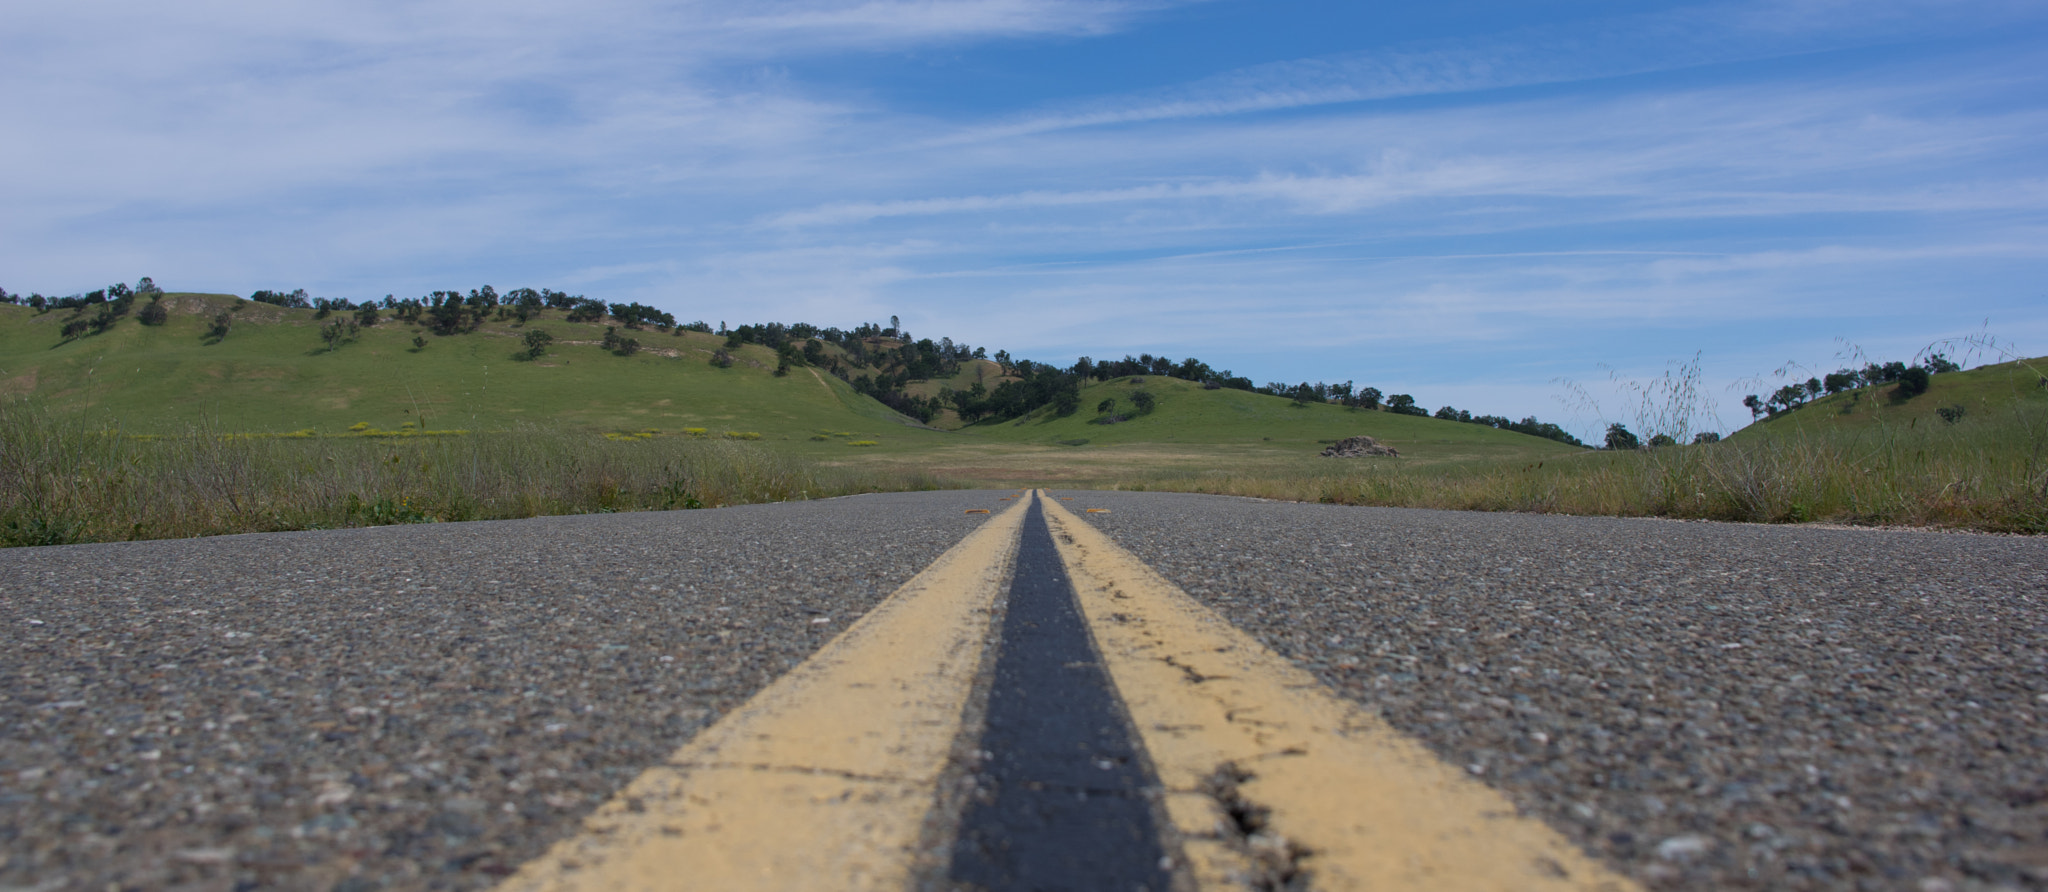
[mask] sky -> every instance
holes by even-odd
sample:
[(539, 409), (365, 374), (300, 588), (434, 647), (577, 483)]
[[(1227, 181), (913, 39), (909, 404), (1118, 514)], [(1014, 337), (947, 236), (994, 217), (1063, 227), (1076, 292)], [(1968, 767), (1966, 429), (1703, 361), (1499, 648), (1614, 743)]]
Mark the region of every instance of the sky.
[(679, 2), (86, 0), (12, 6), (0, 35), (0, 288), (66, 295), (148, 275), (172, 291), (294, 290), (358, 300), (447, 289), (541, 287), (658, 306), (686, 320), (854, 325), (899, 316), (907, 330), (1055, 363), (1142, 353), (1199, 359), (1257, 381), (1348, 381), (1482, 414), (1542, 417), (1595, 441), (1606, 422), (1643, 423), (1639, 394), (1692, 363), (1705, 399), (1700, 427), (1729, 431), (1749, 421), (1740, 397), (1863, 359), (1908, 360), (1945, 338), (1988, 337), (2025, 356), (2048, 353), (2048, 4), (1997, 0), (1791, 0), (1787, 2), (1337, 2), (1333, 0), (704, 0)]

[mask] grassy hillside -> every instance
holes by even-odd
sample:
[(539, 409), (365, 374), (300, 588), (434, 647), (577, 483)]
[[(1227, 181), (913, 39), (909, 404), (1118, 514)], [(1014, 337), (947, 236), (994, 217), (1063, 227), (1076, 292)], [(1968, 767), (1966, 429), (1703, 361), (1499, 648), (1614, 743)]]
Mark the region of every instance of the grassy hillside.
[[(1435, 467), (1494, 462), (1541, 461), (1583, 451), (1554, 441), (1477, 425), (1324, 404), (1296, 406), (1290, 399), (1231, 389), (1205, 390), (1200, 384), (1149, 375), (1140, 379), (1120, 378), (1082, 388), (1081, 410), (1062, 418), (1046, 408), (1020, 419), (978, 423), (942, 439), (887, 438), (858, 454), (817, 454), (831, 464), (901, 473), (913, 471), (1004, 486), (1047, 485), (1102, 488), (1171, 485), (1182, 488), (1252, 472), (1284, 477), (1338, 473), (1373, 465)], [(1403, 453), (1399, 459), (1330, 459), (1319, 456), (1325, 445), (1353, 435), (1374, 435)], [(1096, 409), (1104, 399), (1116, 399), (1122, 412), (1130, 412), (1132, 394), (1143, 389), (1156, 399), (1154, 410), (1115, 424), (1101, 424)]]
[[(0, 393), (35, 396), (54, 411), (77, 414), (93, 424), (138, 433), (175, 433), (201, 422), (228, 432), (343, 434), (352, 428), (492, 431), (530, 421), (614, 432), (704, 430), (714, 438), (726, 431), (756, 433), (785, 452), (829, 464), (902, 470), (940, 468), (968, 480), (1110, 484), (1164, 468), (1241, 467), (1247, 462), (1316, 469), (1322, 444), (1363, 432), (1392, 442), (1409, 461), (1434, 462), (1555, 455), (1572, 449), (1549, 441), (1480, 426), (1324, 405), (1296, 406), (1286, 399), (1154, 376), (1093, 384), (1085, 389), (1083, 410), (1064, 418), (1045, 410), (1020, 420), (978, 424), (950, 433), (937, 428), (960, 426), (950, 411), (928, 427), (893, 412), (822, 369), (799, 367), (777, 378), (775, 353), (761, 346), (734, 347), (732, 368), (718, 369), (708, 361), (725, 339), (696, 332), (623, 331), (643, 344), (640, 353), (623, 357), (602, 348), (606, 324), (566, 322), (553, 311), (526, 325), (494, 320), (472, 333), (440, 337), (390, 318), (332, 349), (323, 342), (316, 313), (211, 294), (167, 294), (168, 324), (146, 327), (129, 316), (101, 334), (65, 339), (60, 329), (77, 314), (0, 305)], [(915, 382), (906, 389), (921, 395), (1009, 381), (994, 362), (967, 361), (949, 378)], [(1118, 424), (1097, 424), (1096, 404), (1114, 398), (1130, 413), (1131, 395), (1142, 389), (1157, 398), (1154, 410)], [(536, 328), (556, 338), (544, 358), (523, 358), (523, 334)], [(208, 335), (220, 312), (233, 320), (223, 339)], [(879, 338), (869, 345), (878, 355), (901, 345)]]
[[(1183, 443), (1263, 445), (1294, 451), (1319, 452), (1322, 446), (1346, 437), (1368, 434), (1400, 450), (1404, 455), (1436, 461), (1570, 453), (1578, 448), (1527, 435), (1431, 418), (1321, 404), (1298, 405), (1286, 398), (1232, 389), (1205, 390), (1201, 384), (1164, 377), (1119, 378), (1083, 388), (1080, 411), (1063, 419), (1043, 410), (1023, 419), (977, 425), (969, 429), (996, 441), (1106, 447), (1138, 443)], [(1153, 395), (1155, 410), (1135, 415), (1132, 397), (1140, 391)], [(1107, 425), (1100, 421), (1119, 412), (1131, 416), (1127, 420)], [(1105, 400), (1116, 401), (1110, 414), (1096, 411)]]
[[(752, 346), (737, 348), (732, 368), (715, 368), (707, 361), (724, 339), (701, 333), (623, 332), (642, 342), (641, 353), (624, 358), (600, 348), (606, 325), (564, 322), (557, 313), (523, 327), (507, 322), (490, 322), (474, 333), (440, 338), (392, 320), (361, 330), (355, 341), (327, 350), (312, 310), (280, 308), (223, 295), (174, 294), (164, 297), (170, 320), (160, 327), (123, 319), (105, 333), (65, 340), (59, 331), (71, 314), (0, 305), (0, 393), (37, 396), (50, 407), (133, 432), (176, 432), (202, 419), (227, 431), (340, 433), (359, 423), (391, 431), (408, 424), (439, 429), (493, 430), (525, 422), (560, 423), (611, 431), (707, 429), (713, 436), (726, 430), (761, 433), (767, 439), (804, 440), (823, 428), (875, 435), (936, 436), (824, 374), (803, 368), (776, 378), (773, 352)], [(556, 339), (545, 357), (525, 361), (521, 338), (528, 329), (546, 330)], [(225, 339), (208, 337), (214, 315), (226, 311), (234, 321)]]
[(1166, 488), (1351, 504), (1689, 518), (1759, 522), (1821, 522), (1939, 526), (2048, 534), (2048, 391), (2036, 369), (2048, 368), (2048, 361), (2028, 360), (1933, 376), (1927, 393), (1901, 399), (1890, 384), (1831, 396), (1749, 427), (1719, 443), (1644, 450), (1584, 452), (1543, 461), (1490, 460), (1469, 462), (1372, 464), (1287, 473), (1256, 466), (1218, 475), (1163, 474), (1148, 485)]
[[(1912, 430), (1920, 426), (1953, 427), (1958, 433), (1981, 432), (2002, 420), (2048, 407), (2048, 387), (2043, 386), (2043, 373), (2048, 370), (2048, 357), (1986, 365), (1975, 369), (1931, 376), (1927, 392), (1905, 399), (1894, 384), (1867, 387), (1828, 396), (1753, 424), (1734, 435), (1734, 439), (1877, 432), (1894, 428)], [(1957, 420), (1949, 421), (1941, 414), (1944, 409)]]
[[(963, 426), (948, 414), (922, 426), (821, 369), (796, 363), (779, 377), (775, 351), (697, 332), (621, 331), (642, 345), (632, 356), (605, 349), (605, 323), (570, 323), (555, 309), (525, 325), (502, 319), (445, 338), (392, 318), (330, 347), (315, 311), (248, 302), (232, 295), (167, 294), (167, 324), (146, 327), (132, 314), (87, 335), (79, 313), (0, 305), (0, 543), (21, 544), (593, 511), (691, 507), (859, 491), (969, 485), (1174, 489), (1361, 504), (1749, 520), (1927, 524), (2048, 532), (2048, 393), (2034, 360), (1933, 376), (1928, 392), (1905, 400), (1890, 385), (1830, 396), (1745, 429), (1722, 443), (1628, 452), (1592, 451), (1488, 426), (1313, 403), (1153, 375), (1086, 383), (1074, 411), (1061, 416), (1048, 405), (1022, 417)], [(961, 360), (944, 380), (902, 381), (911, 371), (888, 338), (802, 342), (817, 362), (895, 379), (893, 400), (1002, 383), (995, 363)], [(1400, 450), (1400, 458), (1324, 459), (1323, 445), (1364, 433)], [(555, 339), (542, 358), (526, 358), (524, 335), (540, 329)], [(393, 441), (374, 434), (424, 430), (467, 434)], [(104, 435), (188, 434), (197, 429), (262, 437)], [(731, 368), (708, 361), (730, 348)]]

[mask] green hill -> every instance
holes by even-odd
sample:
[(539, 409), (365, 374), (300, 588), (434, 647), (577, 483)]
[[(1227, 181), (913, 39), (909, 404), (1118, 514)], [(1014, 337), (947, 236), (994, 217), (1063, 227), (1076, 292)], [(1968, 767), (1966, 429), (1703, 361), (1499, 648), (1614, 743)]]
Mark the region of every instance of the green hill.
[(2048, 387), (2042, 374), (2048, 370), (2048, 356), (2002, 363), (1930, 376), (1926, 392), (1906, 398), (1897, 384), (1868, 386), (1830, 395), (1754, 423), (1731, 436), (1735, 441), (1791, 435), (1857, 434), (1892, 428), (1913, 429), (1924, 425), (1949, 426), (1960, 432), (2016, 417), (2038, 415), (2048, 404)]
[[(725, 339), (698, 332), (623, 331), (644, 345), (634, 356), (618, 356), (601, 346), (607, 326), (548, 318), (525, 324), (489, 322), (473, 333), (440, 338), (394, 320), (361, 329), (353, 341), (327, 348), (314, 312), (245, 301), (230, 295), (174, 294), (162, 298), (170, 312), (165, 325), (147, 326), (125, 318), (101, 334), (64, 339), (59, 332), (72, 314), (0, 305), (0, 393), (36, 396), (55, 409), (86, 414), (94, 421), (138, 433), (178, 432), (201, 420), (226, 431), (340, 433), (359, 423), (391, 431), (408, 424), (439, 429), (492, 430), (527, 422), (563, 423), (600, 430), (739, 431), (801, 441), (822, 427), (865, 433), (936, 435), (824, 374), (805, 368), (777, 378), (775, 353), (756, 345), (736, 348), (732, 368), (715, 368), (708, 361)], [(545, 357), (525, 360), (523, 335), (537, 328), (554, 337)], [(225, 311), (233, 321), (225, 338), (209, 337), (214, 317)]]
[[(886, 337), (862, 340), (866, 366), (839, 345), (803, 342), (824, 352), (817, 365), (796, 364), (777, 376), (778, 352), (753, 343), (729, 348), (735, 362), (721, 369), (710, 361), (728, 340), (692, 330), (620, 329), (612, 319), (570, 322), (553, 309), (524, 324), (501, 316), (460, 334), (434, 336), (429, 325), (387, 317), (330, 346), (321, 327), (349, 318), (215, 294), (176, 293), (160, 299), (168, 315), (162, 325), (142, 325), (131, 312), (97, 334), (77, 330), (92, 312), (0, 305), (0, 393), (34, 397), (49, 410), (81, 416), (94, 425), (139, 434), (181, 433), (200, 423), (222, 432), (337, 436), (356, 431), (495, 431), (530, 423), (614, 433), (657, 432), (657, 436), (751, 434), (783, 453), (834, 466), (934, 473), (955, 480), (1001, 484), (1115, 485), (1164, 473), (1195, 474), (1259, 467), (1283, 473), (1327, 470), (1339, 462), (1318, 457), (1323, 444), (1363, 433), (1399, 448), (1404, 464), (1540, 458), (1578, 451), (1569, 445), (1485, 426), (1322, 404), (1298, 405), (1286, 398), (1153, 375), (1088, 383), (1077, 411), (1062, 417), (1046, 406), (1022, 418), (965, 425), (949, 408), (923, 425), (864, 394), (826, 368), (843, 367), (850, 376), (906, 374), (894, 355), (905, 345)], [(1016, 380), (994, 362), (970, 359), (945, 367), (943, 375), (901, 384), (903, 393), (923, 398)], [(603, 346), (608, 328), (639, 341), (638, 352), (623, 356)], [(537, 329), (555, 339), (540, 359), (526, 359), (524, 336)], [(1153, 396), (1151, 411), (1138, 412), (1132, 397), (1141, 390)], [(1096, 423), (1115, 413), (1130, 416), (1117, 424)], [(1116, 401), (1116, 412), (1097, 412), (1104, 399)], [(224, 337), (214, 331), (221, 316), (229, 322)]]
[[(1169, 444), (1264, 445), (1296, 451), (1313, 450), (1347, 437), (1367, 434), (1407, 454), (1439, 461), (1578, 452), (1578, 447), (1487, 426), (1444, 421), (1433, 418), (1343, 407), (1333, 404), (1298, 404), (1286, 398), (1235, 389), (1206, 389), (1201, 384), (1167, 377), (1141, 376), (1093, 384), (1081, 390), (1081, 411), (1061, 418), (1044, 409), (1022, 419), (976, 425), (967, 429), (995, 441), (1104, 447), (1137, 444)], [(1155, 402), (1153, 411), (1137, 414), (1133, 397), (1141, 392), (1150, 394)], [(1105, 399), (1116, 403), (1108, 412), (1098, 411)], [(1130, 417), (1117, 423), (1102, 423), (1119, 414)]]
[[(681, 327), (652, 308), (581, 300), (537, 309), (403, 302), (372, 326), (362, 313), (279, 306), (229, 295), (184, 293), (47, 310), (0, 303), (0, 431), (0, 545), (615, 510), (665, 509), (945, 485), (1162, 488), (1344, 503), (1750, 520), (1933, 524), (2034, 532), (2048, 530), (2048, 506), (2039, 487), (2048, 423), (2047, 361), (2029, 360), (1933, 375), (1926, 392), (1907, 397), (1891, 383), (1823, 397), (1750, 426), (1718, 444), (1598, 452), (1493, 426), (1349, 407), (1299, 388), (1300, 399), (1235, 388), (1229, 374), (1137, 374), (1150, 360), (1123, 360), (1109, 379), (996, 354), (997, 364), (947, 341), (909, 343), (871, 323), (849, 332), (772, 324), (734, 329), (730, 338)], [(1325, 444), (1367, 434), (1400, 451), (1399, 458), (1324, 459)], [(527, 341), (535, 330), (553, 337), (535, 357)], [(235, 437), (182, 437), (198, 428)]]

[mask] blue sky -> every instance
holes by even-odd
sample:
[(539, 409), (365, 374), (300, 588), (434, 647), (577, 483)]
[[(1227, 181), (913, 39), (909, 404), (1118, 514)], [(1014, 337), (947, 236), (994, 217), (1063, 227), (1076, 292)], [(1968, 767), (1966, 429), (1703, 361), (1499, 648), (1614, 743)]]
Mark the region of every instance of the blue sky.
[(2048, 12), (2040, 2), (1367, 3), (1024, 0), (737, 2), (103, 2), (16, 6), (1, 34), (0, 287), (68, 294), (145, 275), (178, 290), (298, 289), (356, 299), (480, 285), (545, 287), (660, 306), (688, 319), (852, 324), (899, 315), (908, 329), (1051, 362), (1143, 352), (1200, 358), (1260, 381), (1348, 380), (1482, 413), (1555, 419), (1587, 437), (1606, 420), (1634, 421), (1626, 389), (1697, 355), (1723, 431), (1748, 420), (1738, 401), (1788, 362), (1826, 371), (1850, 353), (1904, 360), (1938, 339), (1987, 332), (2029, 354), (2048, 353)]

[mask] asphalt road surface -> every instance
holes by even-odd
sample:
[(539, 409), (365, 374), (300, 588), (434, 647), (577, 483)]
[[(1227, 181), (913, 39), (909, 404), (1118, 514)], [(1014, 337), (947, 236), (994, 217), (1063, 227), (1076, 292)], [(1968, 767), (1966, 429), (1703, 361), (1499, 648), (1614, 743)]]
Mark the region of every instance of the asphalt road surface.
[[(876, 495), (756, 507), (0, 551), (0, 841), (0, 886), (16, 889), (488, 888), (575, 831), (583, 815), (804, 659), (985, 521), (1003, 492)], [(1194, 598), (1545, 824), (1618, 873), (1651, 888), (1864, 888), (1934, 890), (2048, 887), (2048, 541), (2026, 538), (1347, 508), (1182, 495), (1074, 492), (1068, 507), (1109, 509), (1082, 516)]]

